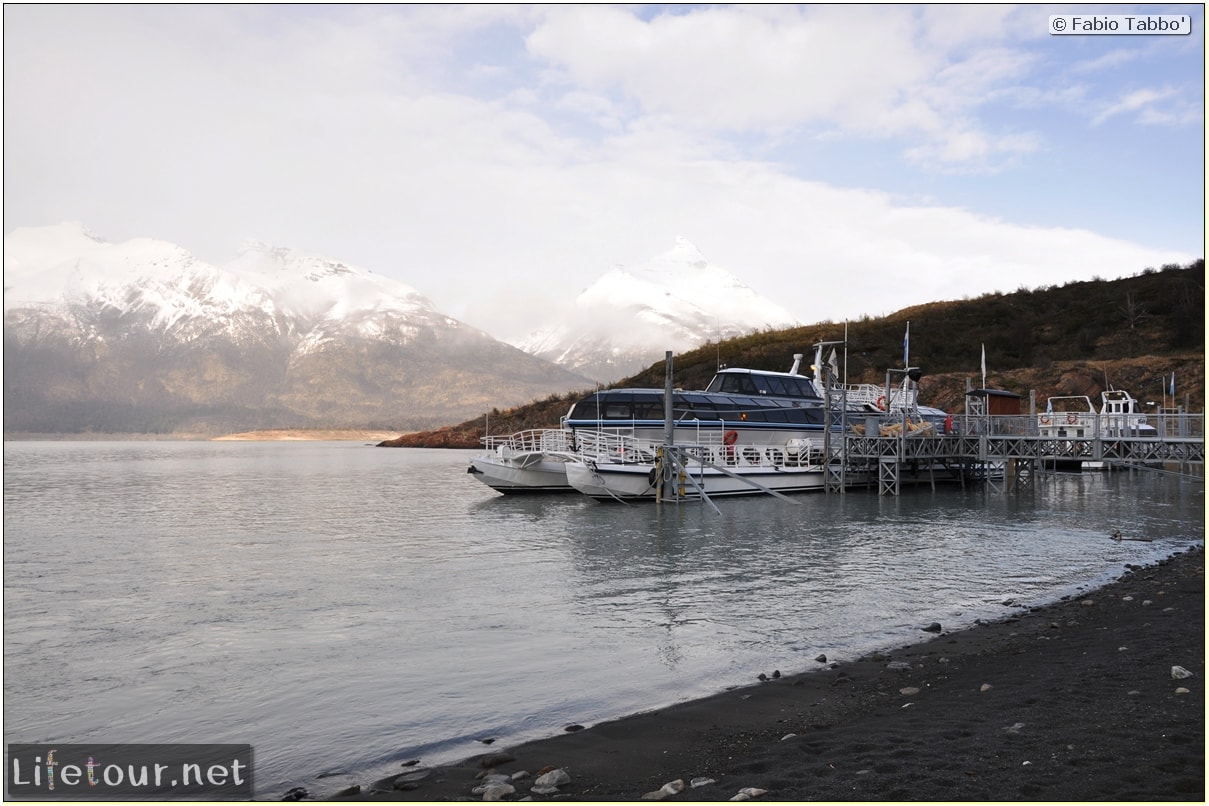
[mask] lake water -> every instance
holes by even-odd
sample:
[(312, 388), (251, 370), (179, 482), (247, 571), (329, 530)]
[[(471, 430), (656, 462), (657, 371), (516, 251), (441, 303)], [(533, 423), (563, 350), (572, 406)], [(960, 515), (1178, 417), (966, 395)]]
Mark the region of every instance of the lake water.
[[(464, 472), (471, 452), (373, 448), (359, 443), (273, 442), (7, 442), (4, 447), (4, 742), (252, 743), (258, 798), (275, 799), (299, 784), (319, 796), (396, 770), (405, 758), (438, 764), (484, 751), (477, 739), (496, 738), (501, 746), (755, 682), (757, 674), (815, 669), (817, 654), (837, 661), (929, 637), (919, 628), (936, 620), (949, 629), (1014, 612), (1005, 602), (1041, 604), (1117, 576), (1126, 563), (1145, 564), (1204, 541), (1203, 482), (1139, 473), (1046, 476), (1027, 494), (1005, 494), (976, 489), (913, 490), (896, 499), (869, 493), (719, 500), (720, 515), (703, 505), (600, 504), (575, 495), (509, 499), (493, 492)], [(1157, 538), (1153, 543), (1109, 540), (1115, 530)]]

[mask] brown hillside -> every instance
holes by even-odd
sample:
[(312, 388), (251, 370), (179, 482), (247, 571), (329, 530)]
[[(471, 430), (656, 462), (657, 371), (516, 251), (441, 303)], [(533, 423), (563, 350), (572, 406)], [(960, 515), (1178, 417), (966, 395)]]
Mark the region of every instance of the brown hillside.
[[(910, 361), (922, 368), (921, 401), (957, 413), (963, 412), (966, 385), (981, 386), (981, 359), (985, 349), (989, 386), (1028, 396), (1034, 390), (1039, 406), (1050, 396), (1085, 394), (1097, 400), (1100, 391), (1110, 386), (1127, 389), (1143, 402), (1159, 402), (1176, 373), (1176, 404), (1190, 411), (1204, 411), (1205, 298), (1203, 260), (1185, 267), (1168, 266), (1119, 280), (1086, 282), (912, 307), (881, 318), (848, 323), (825, 322), (792, 329), (755, 333), (674, 356), (674, 382), (678, 388), (695, 389), (706, 386), (720, 363), (762, 369), (787, 370), (795, 353), (805, 353), (809, 364), (814, 343), (847, 339), (847, 380), (851, 383), (884, 383), (886, 368), (902, 368), (902, 340), (910, 321)], [(491, 434), (504, 434), (529, 428), (552, 427), (585, 392), (581, 390), (428, 432), (412, 434), (383, 442), (382, 446), (475, 448), (489, 423)], [(664, 365), (660, 362), (615, 386), (663, 387)]]

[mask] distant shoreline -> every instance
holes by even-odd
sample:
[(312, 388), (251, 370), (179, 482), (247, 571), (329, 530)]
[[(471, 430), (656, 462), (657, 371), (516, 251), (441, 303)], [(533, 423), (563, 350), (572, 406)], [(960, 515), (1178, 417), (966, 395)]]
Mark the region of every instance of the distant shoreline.
[(368, 441), (379, 442), (398, 437), (400, 432), (392, 431), (346, 430), (336, 429), (332, 430), (320, 429), (315, 430), (299, 429), (283, 429), (279, 430), (252, 431), (226, 435), (212, 438), (212, 441)]
[(92, 432), (73, 434), (52, 434), (38, 433), (4, 434), (4, 441), (247, 441), (366, 441), (375, 443), (395, 438), (406, 432), (393, 431), (346, 429), (275, 429), (271, 430), (241, 432), (218, 436), (190, 433), (154, 434), (130, 433), (100, 433)]

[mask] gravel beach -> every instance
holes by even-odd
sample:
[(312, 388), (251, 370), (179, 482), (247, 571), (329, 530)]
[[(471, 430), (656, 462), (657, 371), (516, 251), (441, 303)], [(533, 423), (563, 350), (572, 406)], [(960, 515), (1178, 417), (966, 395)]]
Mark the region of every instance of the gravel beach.
[(1043, 607), (1013, 610), (1004, 619), (949, 633), (940, 625), (921, 625), (921, 643), (838, 665), (818, 659), (818, 669), (790, 675), (770, 668), (746, 687), (509, 748), (485, 747), (485, 753), (457, 764), (429, 768), (420, 760), (379, 781), (359, 784), (341, 793), (312, 793), (333, 800), (441, 801), (499, 799), (505, 800), (622, 801), (661, 799), (672, 801), (903, 801), (1205, 801), (1204, 708), (1205, 652), (1203, 547), (1196, 547), (1151, 566), (1130, 568), (1105, 587)]

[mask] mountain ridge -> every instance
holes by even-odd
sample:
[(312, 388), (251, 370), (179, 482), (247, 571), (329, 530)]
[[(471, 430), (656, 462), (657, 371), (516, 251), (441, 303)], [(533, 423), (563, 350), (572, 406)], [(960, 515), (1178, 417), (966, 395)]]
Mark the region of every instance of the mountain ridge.
[[(904, 340), (909, 330), (910, 363), (922, 366), (920, 401), (954, 412), (963, 411), (967, 382), (981, 387), (981, 356), (987, 355), (988, 385), (1027, 396), (1034, 390), (1041, 405), (1047, 396), (1087, 394), (1094, 399), (1107, 387), (1127, 388), (1144, 402), (1161, 401), (1175, 372), (1178, 404), (1202, 412), (1205, 400), (1205, 300), (1203, 259), (1186, 266), (1169, 265), (1113, 281), (1097, 280), (918, 305), (884, 316), (847, 323), (823, 322), (795, 328), (765, 331), (714, 343), (674, 356), (674, 384), (681, 389), (704, 388), (720, 364), (785, 371), (794, 352), (810, 354), (813, 343), (844, 340), (847, 331), (847, 382), (882, 384), (888, 368), (902, 368)], [(491, 434), (503, 434), (531, 428), (554, 427), (582, 393), (568, 393), (509, 410), (490, 412)], [(484, 432), (485, 419), (481, 417), (432, 431), (404, 435), (381, 443), (385, 446), (475, 448)], [(659, 362), (611, 386), (664, 387), (664, 361)]]
[(252, 242), (228, 269), (205, 264), (178, 246), (146, 238), (108, 245), (76, 224), (16, 231), (6, 236), (5, 316), (4, 433), (193, 432), (213, 434), (273, 427), (408, 429), (435, 426), (457, 412), (466, 416), (493, 404), (517, 404), (588, 380), (526, 353), (440, 312), (413, 287), (340, 262)]

